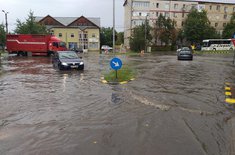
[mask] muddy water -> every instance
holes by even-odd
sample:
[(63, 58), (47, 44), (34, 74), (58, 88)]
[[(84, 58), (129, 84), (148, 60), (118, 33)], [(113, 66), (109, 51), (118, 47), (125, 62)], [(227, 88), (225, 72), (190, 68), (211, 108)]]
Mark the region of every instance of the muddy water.
[(124, 63), (134, 68), (138, 73), (135, 80), (125, 85), (109, 85), (100, 83), (100, 76), (109, 70), (109, 61), (112, 55), (100, 55), (96, 53), (90, 53), (83, 56), (85, 67), (85, 71), (58, 71), (52, 67), (50, 58), (44, 57), (11, 57), (1, 60), (0, 85), (0, 155), (7, 155), (82, 155), (178, 155), (212, 155), (227, 155), (230, 147), (231, 129), (228, 121), (234, 110), (224, 104), (224, 82), (234, 82), (235, 71), (231, 55), (213, 55), (195, 56), (194, 61), (177, 61), (175, 54), (163, 55), (155, 54), (140, 56), (120, 56)]

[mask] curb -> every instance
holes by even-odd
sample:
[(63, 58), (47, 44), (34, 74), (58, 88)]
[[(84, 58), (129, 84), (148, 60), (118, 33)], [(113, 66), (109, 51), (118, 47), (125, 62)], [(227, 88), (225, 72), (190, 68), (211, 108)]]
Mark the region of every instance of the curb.
[(231, 105), (235, 104), (235, 98), (232, 97), (231, 86), (230, 88), (230, 83), (226, 82), (225, 85), (225, 89), (224, 87), (225, 91), (225, 102), (229, 104), (230, 105)]
[(232, 51), (213, 51), (209, 52), (205, 51), (198, 52), (198, 51), (194, 53), (196, 54), (229, 54), (234, 52)]
[(131, 81), (135, 80), (135, 78), (130, 79), (129, 81), (115, 82), (109, 82), (104, 79), (104, 77), (101, 77), (101, 82), (104, 84), (110, 84), (114, 85), (121, 84), (126, 84)]

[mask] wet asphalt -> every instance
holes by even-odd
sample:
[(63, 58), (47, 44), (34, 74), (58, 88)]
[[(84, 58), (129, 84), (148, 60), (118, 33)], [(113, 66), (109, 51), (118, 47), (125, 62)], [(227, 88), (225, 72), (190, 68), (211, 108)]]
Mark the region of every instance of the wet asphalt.
[(107, 155), (226, 155), (230, 153), (232, 128), (229, 121), (234, 115), (234, 108), (225, 103), (224, 86), (227, 81), (235, 85), (235, 68), (233, 62), (233, 54), (213, 54), (195, 55), (193, 61), (178, 61), (175, 53), (160, 54), (128, 55), (117, 56), (123, 61), (123, 64), (135, 70), (137, 74), (135, 80), (123, 85), (110, 85), (101, 83), (101, 77), (110, 70), (109, 61), (113, 58), (113, 54), (100, 54), (96, 52), (91, 52), (82, 55), (85, 63), (85, 71), (59, 71), (52, 67), (51, 58), (47, 57), (18, 57), (10, 56), (1, 59), (0, 74), (0, 155)]

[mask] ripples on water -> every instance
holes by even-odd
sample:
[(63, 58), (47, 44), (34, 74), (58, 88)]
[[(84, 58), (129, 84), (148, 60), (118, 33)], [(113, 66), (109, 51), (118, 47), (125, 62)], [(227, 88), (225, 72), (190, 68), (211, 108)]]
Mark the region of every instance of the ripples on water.
[(194, 61), (177, 61), (175, 56), (170, 55), (166, 56), (157, 55), (140, 57), (123, 57), (123, 62), (129, 62), (139, 73), (137, 79), (125, 85), (112, 86), (101, 84), (100, 79), (103, 71), (109, 69), (108, 65), (110, 57), (102, 55), (84, 55), (85, 71), (58, 71), (52, 68), (50, 58), (14, 58), (3, 63), (4, 74), (0, 78), (0, 95), (1, 99), (0, 120), (0, 154), (97, 154), (103, 155), (128, 154), (140, 155), (145, 154), (182, 154), (222, 154), (228, 150), (228, 137), (229, 131), (228, 126), (223, 120), (226, 115), (226, 109), (223, 105), (223, 88), (224, 81), (230, 78), (229, 69), (225, 69), (227, 62), (221, 62), (220, 67), (214, 63), (214, 59), (208, 59), (201, 57), (196, 57)]

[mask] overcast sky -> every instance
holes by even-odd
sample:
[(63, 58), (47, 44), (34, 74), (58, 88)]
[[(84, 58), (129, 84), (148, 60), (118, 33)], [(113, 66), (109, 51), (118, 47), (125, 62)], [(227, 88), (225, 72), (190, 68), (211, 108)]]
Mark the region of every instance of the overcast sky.
[[(16, 26), (16, 19), (20, 19), (23, 23), (27, 17), (31, 9), (33, 11), (35, 16), (45, 16), (50, 15), (53, 17), (78, 17), (82, 16), (89, 17), (99, 17), (101, 20), (101, 27), (113, 27), (113, 0), (0, 0), (0, 10), (4, 10), (9, 12), (8, 17), (9, 31), (13, 31)], [(118, 31), (124, 31), (124, 10), (123, 6), (124, 0), (115, 0), (115, 6), (116, 22), (115, 26)], [(3, 23), (5, 26), (5, 17), (3, 11), (0, 14), (0, 23)]]

